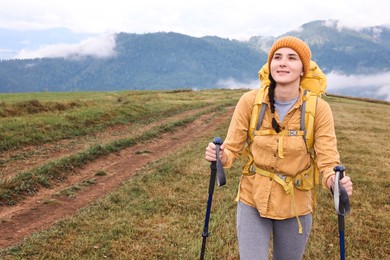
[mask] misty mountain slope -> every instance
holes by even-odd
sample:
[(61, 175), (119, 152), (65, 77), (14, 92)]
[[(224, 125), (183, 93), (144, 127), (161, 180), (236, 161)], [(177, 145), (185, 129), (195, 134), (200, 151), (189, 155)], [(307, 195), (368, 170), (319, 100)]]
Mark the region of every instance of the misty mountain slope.
[[(247, 41), (240, 41), (211, 36), (198, 38), (172, 32), (162, 32), (158, 33), (138, 34), (120, 33), (115, 35), (115, 42), (114, 55), (103, 58), (97, 58), (93, 56), (74, 55), (69, 58), (51, 58), (16, 60), (0, 60), (0, 92), (6, 93), (11, 92), (64, 91), (146, 89), (209, 88), (218, 88), (221, 80), (233, 80), (237, 82), (248, 83), (257, 79), (257, 72), (266, 61), (267, 57), (266, 53), (276, 38), (268, 36), (255, 36)], [(355, 74), (372, 74), (390, 71), (390, 30), (384, 27), (370, 27), (358, 31), (339, 27), (336, 21), (315, 21), (302, 25), (299, 29), (285, 34), (297, 36), (308, 42), (313, 52), (313, 58), (320, 66), (325, 73), (336, 73), (348, 75)]]
[(197, 38), (175, 33), (155, 33), (139, 35), (135, 34), (120, 33), (116, 37), (116, 56), (100, 59), (89, 57), (79, 57), (75, 59), (42, 59), (1, 61), (0, 66), (0, 74), (6, 79), (14, 79), (6, 82), (0, 86), (2, 92), (26, 92), (33, 91), (98, 90), (142, 89), (207, 88), (213, 88), (218, 81), (231, 77), (243, 82), (257, 77), (257, 68), (262, 55), (253, 49), (248, 47), (246, 43), (213, 37)]
[(116, 44), (117, 57), (113, 58), (106, 62), (109, 70), (119, 72), (120, 82), (120, 87), (127, 88), (137, 88), (148, 85), (150, 89), (165, 88), (189, 87), (206, 88), (215, 86), (216, 82), (229, 76), (242, 81), (256, 77), (256, 72), (250, 69), (258, 66), (260, 54), (249, 48), (244, 43), (218, 38), (212, 39), (208, 37), (202, 38), (197, 38), (175, 33), (158, 33), (139, 35), (122, 33), (117, 35), (117, 46)]

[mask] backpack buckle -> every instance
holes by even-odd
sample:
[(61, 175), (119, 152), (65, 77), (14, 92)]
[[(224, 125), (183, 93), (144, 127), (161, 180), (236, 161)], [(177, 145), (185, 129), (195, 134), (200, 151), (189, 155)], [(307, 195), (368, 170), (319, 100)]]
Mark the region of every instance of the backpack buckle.
[(297, 179), (297, 180), (294, 181), (294, 186), (297, 187), (301, 186), (302, 185), (302, 181)]
[(291, 136), (297, 136), (298, 135), (298, 131), (296, 130), (288, 130), (288, 135)]
[(286, 180), (287, 176), (280, 174), (275, 174), (284, 181), (286, 182)]

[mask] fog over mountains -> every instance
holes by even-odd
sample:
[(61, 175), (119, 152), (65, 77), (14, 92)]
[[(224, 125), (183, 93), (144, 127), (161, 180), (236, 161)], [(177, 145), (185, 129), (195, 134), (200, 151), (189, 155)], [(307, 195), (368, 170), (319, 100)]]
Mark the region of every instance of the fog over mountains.
[[(257, 72), (266, 61), (268, 50), (277, 37), (263, 36), (254, 36), (245, 42), (212, 36), (198, 38), (172, 32), (137, 34), (123, 33), (102, 35), (98, 36), (94, 35), (73, 35), (61, 28), (65, 40), (63, 44), (54, 43), (28, 49), (11, 49), (13, 43), (0, 43), (0, 58), (0, 93), (21, 92), (58, 91), (83, 91), (147, 89), (158, 90), (184, 88), (202, 89), (207, 88), (254, 88), (259, 86)], [(383, 26), (370, 27), (358, 30), (339, 28), (337, 21), (313, 21), (285, 34), (296, 36), (306, 41), (312, 49), (313, 58), (328, 76), (328, 92), (337, 94), (390, 100), (390, 29)], [(7, 32), (1, 30), (0, 35), (6, 37)]]

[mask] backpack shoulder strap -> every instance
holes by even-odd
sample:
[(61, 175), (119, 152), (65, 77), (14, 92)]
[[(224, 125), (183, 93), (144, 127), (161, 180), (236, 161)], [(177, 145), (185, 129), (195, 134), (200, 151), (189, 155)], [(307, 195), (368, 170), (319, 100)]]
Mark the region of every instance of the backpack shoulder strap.
[(257, 125), (256, 130), (259, 130), (262, 124), (263, 118), (264, 120), (265, 111), (267, 107), (267, 104), (266, 103), (262, 103), (262, 104), (259, 115), (258, 120), (258, 121)]
[(304, 103), (303, 104), (301, 114), (301, 130), (303, 130), (302, 128), (304, 127), (305, 132), (304, 136), (308, 152), (310, 152), (311, 148), (313, 147), (314, 141), (314, 123), (315, 117), (318, 98), (317, 94), (312, 93), (309, 91), (305, 91)]
[(263, 102), (263, 98), (264, 100), (266, 89), (269, 87), (268, 86), (262, 87), (258, 90), (258, 91), (255, 98), (255, 103), (254, 101), (250, 122), (248, 134), (249, 142), (250, 143), (252, 142), (255, 135), (255, 131), (259, 129), (261, 125), (264, 115), (267, 104)]
[[(314, 144), (314, 124), (316, 111), (319, 95), (316, 94), (309, 91), (305, 94), (305, 110), (301, 116), (301, 128), (302, 126), (302, 117), (306, 121), (304, 122), (305, 128), (305, 134), (304, 136), (308, 153), (312, 154), (311, 155), (312, 164), (314, 165), (313, 171), (313, 184), (318, 185), (319, 183), (319, 170), (316, 164), (316, 157), (315, 153), (312, 149)], [(316, 189), (314, 186), (313, 195), (313, 204), (312, 206), (314, 211), (316, 207)]]

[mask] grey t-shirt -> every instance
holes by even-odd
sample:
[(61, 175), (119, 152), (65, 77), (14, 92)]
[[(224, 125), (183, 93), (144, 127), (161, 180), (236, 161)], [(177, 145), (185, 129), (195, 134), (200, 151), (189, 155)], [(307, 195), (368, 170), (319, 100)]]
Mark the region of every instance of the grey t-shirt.
[(275, 108), (278, 112), (279, 117), (282, 123), (283, 121), (285, 116), (293, 106), (296, 102), (298, 99), (298, 97), (287, 101), (285, 101), (275, 100)]

